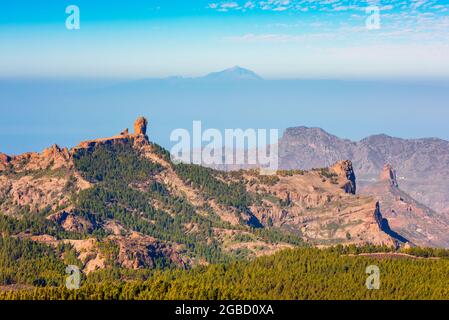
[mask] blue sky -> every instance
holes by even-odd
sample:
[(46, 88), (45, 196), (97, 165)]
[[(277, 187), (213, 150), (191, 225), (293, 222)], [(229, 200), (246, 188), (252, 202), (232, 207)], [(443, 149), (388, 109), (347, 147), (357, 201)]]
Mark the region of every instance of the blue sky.
[[(333, 0), (246, 0), (224, 1), (204, 0), (188, 1), (168, 0), (126, 1), (74, 0), (67, 1), (37, 0), (14, 0), (0, 3), (0, 77), (96, 77), (129, 78), (160, 77), (172, 75), (195, 76), (237, 65), (252, 69), (267, 78), (350, 78), (411, 77), (422, 78), (449, 77), (449, 1), (421, 0), (363, 1)], [(81, 29), (74, 31), (65, 30), (65, 8), (69, 5), (78, 5), (81, 15)], [(369, 30), (364, 26), (368, 15), (365, 10), (370, 4), (380, 7), (381, 25), (380, 30)]]

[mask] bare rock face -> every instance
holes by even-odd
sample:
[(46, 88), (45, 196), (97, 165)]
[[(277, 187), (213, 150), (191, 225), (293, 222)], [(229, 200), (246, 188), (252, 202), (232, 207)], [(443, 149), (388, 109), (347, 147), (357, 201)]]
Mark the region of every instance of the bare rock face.
[(156, 260), (165, 257), (172, 263), (178, 267), (185, 268), (192, 262), (181, 254), (184, 250), (181, 245), (165, 243), (149, 236), (145, 236), (135, 232), (127, 237), (113, 236), (109, 238), (116, 242), (119, 248), (118, 261), (122, 267), (130, 269), (151, 268), (156, 267)]
[(11, 160), (11, 159), (8, 155), (1, 153), (0, 154), (0, 171), (5, 170), (8, 166), (8, 165)]
[(41, 157), (45, 161), (46, 161), (53, 166), (50, 166), (54, 169), (70, 166), (70, 154), (67, 148), (61, 148), (57, 145), (55, 144), (49, 148), (46, 149), (42, 152)]
[(0, 169), (3, 163), (5, 167), (9, 165), (13, 167), (14, 171), (18, 172), (31, 171), (41, 170), (48, 169), (54, 170), (62, 168), (71, 168), (72, 162), (71, 164), (70, 154), (67, 148), (60, 148), (56, 144), (46, 149), (42, 153), (30, 152), (26, 153), (16, 156), (11, 157), (4, 155), (4, 157), (0, 157)]
[(383, 216), (381, 212), (380, 204), (378, 201), (376, 204), (376, 209), (374, 213), (374, 217), (379, 227), (383, 232), (387, 234), (393, 239), (397, 242), (402, 243), (408, 243), (410, 244), (409, 240), (408, 240), (394, 231), (390, 228), (389, 221), (384, 217)]
[(71, 210), (63, 210), (56, 213), (46, 218), (57, 223), (62, 226), (64, 230), (68, 231), (77, 232), (87, 232), (89, 233), (93, 231), (95, 227), (92, 222), (83, 217), (77, 215)]
[(0, 154), (0, 163), (8, 163), (11, 159), (8, 155), (1, 153)]
[[(379, 226), (388, 232), (390, 226), (394, 230), (401, 234), (406, 239), (416, 245), (426, 247), (449, 247), (449, 236), (447, 232), (448, 228), (443, 215), (439, 214), (416, 200), (398, 187), (395, 172), (391, 165), (386, 165), (380, 175), (380, 181), (363, 186), (360, 188), (360, 194), (374, 197), (378, 202), (378, 210), (380, 213), (380, 204), (382, 207), (382, 219), (378, 219)], [(388, 224), (382, 221), (388, 218)]]
[[(24, 207), (30, 212), (40, 211), (49, 208), (55, 210), (60, 207), (65, 207), (71, 202), (70, 197), (70, 193), (91, 187), (81, 176), (74, 171), (74, 166), (69, 152), (67, 148), (60, 148), (56, 144), (44, 150), (42, 153), (27, 153), (20, 155), (10, 157), (5, 155), (2, 159), (2, 163), (6, 164), (5, 169), (0, 169), (0, 213), (13, 215), (18, 214), (18, 207)], [(2, 171), (6, 169), (6, 173)]]
[(380, 175), (380, 181), (386, 181), (390, 183), (390, 185), (394, 187), (398, 187), (399, 186), (397, 180), (396, 172), (393, 167), (389, 164), (386, 164), (383, 169)]
[[(304, 241), (310, 244), (319, 245), (346, 244), (363, 244), (367, 243), (392, 246), (396, 240), (382, 230), (374, 214), (376, 207), (376, 200), (369, 197), (355, 196), (350, 192), (348, 193), (344, 186), (349, 190), (353, 190), (353, 183), (347, 177), (353, 178), (350, 163), (342, 162), (335, 166), (335, 171), (329, 170), (332, 176), (324, 177), (322, 171), (314, 170), (296, 173), (289, 175), (278, 175), (278, 182), (262, 190), (262, 194), (268, 193), (269, 197), (263, 196), (263, 201), (250, 207), (251, 211), (263, 225), (275, 227), (286, 230), (295, 230), (300, 233)], [(249, 191), (256, 193), (259, 186), (250, 182), (247, 186)], [(250, 177), (247, 181), (251, 181)]]
[(353, 168), (352, 162), (348, 160), (343, 160), (338, 162), (331, 167), (331, 171), (332, 171), (340, 177), (346, 178), (347, 180), (342, 186), (346, 193), (356, 194), (356, 179), (355, 174)]
[(134, 133), (137, 135), (146, 135), (147, 127), (148, 123), (147, 119), (143, 117), (140, 117), (135, 121), (134, 126)]

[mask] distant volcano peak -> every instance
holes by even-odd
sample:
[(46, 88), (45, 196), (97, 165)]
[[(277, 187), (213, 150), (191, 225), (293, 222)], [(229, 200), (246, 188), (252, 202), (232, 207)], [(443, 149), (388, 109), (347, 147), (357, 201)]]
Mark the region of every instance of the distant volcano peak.
[(209, 80), (222, 80), (226, 81), (245, 80), (263, 80), (263, 78), (258, 75), (254, 72), (248, 69), (243, 68), (239, 66), (236, 66), (217, 72), (210, 73), (202, 78)]

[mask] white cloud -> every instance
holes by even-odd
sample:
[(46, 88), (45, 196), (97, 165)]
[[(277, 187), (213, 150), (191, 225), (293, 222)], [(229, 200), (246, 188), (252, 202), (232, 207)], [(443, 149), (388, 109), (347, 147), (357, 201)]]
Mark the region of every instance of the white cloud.
[(264, 11), (282, 11), (293, 10), (291, 11), (330, 12), (363, 11), (367, 6), (376, 5), (380, 7), (383, 11), (394, 10), (395, 8), (415, 12), (421, 10), (438, 10), (442, 12), (449, 10), (448, 5), (441, 4), (436, 0), (366, 0), (362, 1), (342, 0), (238, 0), (230, 2), (211, 3), (208, 7), (215, 10), (238, 10), (243, 11), (257, 9)]
[(213, 9), (220, 12), (226, 12), (230, 10), (230, 9), (234, 9), (238, 10), (241, 9), (241, 8), (237, 2), (232, 1), (230, 2), (212, 3), (208, 4), (208, 8), (211, 9)]
[(246, 9), (254, 9), (256, 5), (255, 4), (253, 1), (248, 1), (244, 4), (243, 8)]

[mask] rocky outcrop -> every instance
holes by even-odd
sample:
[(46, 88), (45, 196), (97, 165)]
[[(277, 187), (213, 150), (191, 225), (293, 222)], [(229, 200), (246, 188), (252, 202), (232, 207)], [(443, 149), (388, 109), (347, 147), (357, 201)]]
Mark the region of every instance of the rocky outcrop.
[(95, 227), (94, 223), (85, 218), (78, 215), (74, 211), (70, 209), (66, 209), (49, 216), (47, 219), (53, 221), (62, 226), (63, 229), (67, 231), (83, 233), (92, 233), (96, 226)]
[(146, 118), (144, 117), (140, 117), (135, 121), (134, 126), (134, 134), (139, 135), (143, 135), (145, 136), (146, 134), (148, 122)]
[(103, 145), (131, 144), (133, 145), (140, 146), (148, 144), (148, 139), (146, 135), (147, 128), (148, 122), (145, 117), (140, 117), (135, 121), (134, 126), (134, 134), (130, 134), (127, 128), (118, 135), (110, 137), (84, 141), (80, 143), (75, 147), (71, 151), (71, 155), (76, 154), (80, 150), (86, 149), (91, 150), (98, 146)]
[(282, 191), (277, 194), (280, 199), (286, 204), (288, 205), (294, 202), (304, 207), (311, 208), (315, 208), (324, 206), (332, 201), (336, 200), (337, 196), (330, 193), (325, 192), (319, 193), (321, 192), (312, 192), (315, 190), (311, 189), (310, 192), (304, 193), (300, 193), (293, 191)]
[(388, 220), (382, 216), (381, 210), (379, 201), (376, 204), (376, 208), (374, 213), (374, 217), (380, 229), (381, 230), (398, 242), (403, 244), (408, 243), (410, 244), (408, 240), (397, 233), (391, 229)]
[(0, 153), (0, 170), (4, 169), (7, 167), (17, 173), (21, 172), (43, 170), (53, 170), (71, 167), (70, 154), (67, 148), (61, 148), (55, 144), (40, 153), (32, 152), (26, 153), (16, 156), (8, 156)]
[(31, 175), (27, 175), (14, 179), (9, 179), (5, 176), (0, 176), (0, 196), (2, 196), (2, 201), (0, 201), (0, 211), (9, 214), (13, 214), (21, 211), (20, 208), (27, 208), (30, 212), (41, 211), (50, 208), (54, 210), (59, 207), (67, 206), (70, 202), (70, 195), (67, 186), (69, 181), (69, 177), (56, 178), (46, 177), (36, 177)]
[(427, 247), (449, 247), (449, 236), (447, 232), (448, 227), (443, 216), (417, 201), (408, 194), (399, 188), (394, 170), (391, 165), (386, 165), (380, 175), (379, 181), (359, 188), (359, 194), (374, 197), (379, 203), (379, 213), (382, 205), (382, 214), (383, 218), (388, 219), (388, 230), (389, 226), (399, 233), (405, 238), (417, 245)]
[(9, 164), (10, 160), (11, 162), (11, 157), (8, 156), (8, 155), (1, 153), (0, 154), (0, 172), (6, 170), (8, 168)]
[(62, 207), (66, 207), (70, 204), (71, 192), (76, 192), (90, 187), (90, 184), (81, 177), (74, 169), (74, 165), (70, 153), (67, 148), (61, 148), (57, 145), (53, 145), (40, 153), (27, 153), (20, 155), (11, 157), (7, 156), (3, 157), (7, 164), (8, 171), (0, 175), (0, 212), (13, 215), (18, 212), (24, 212), (19, 209), (25, 207), (27, 212), (37, 212), (48, 209), (55, 210)]
[(182, 253), (184, 250), (182, 246), (159, 241), (152, 237), (142, 235), (135, 232), (127, 237), (113, 236), (108, 239), (115, 241), (119, 247), (118, 262), (122, 267), (130, 269), (153, 268), (164, 260), (169, 263), (182, 268), (184, 268), (194, 263), (188, 258), (183, 256)]
[(103, 145), (110, 145), (121, 144), (132, 143), (133, 139), (131, 136), (127, 135), (117, 135), (119, 136), (115, 136), (106, 138), (91, 140), (84, 141), (80, 143), (75, 147), (71, 150), (72, 155), (77, 153), (80, 150), (86, 149), (88, 150), (92, 150), (97, 147)]
[(348, 181), (345, 181), (341, 187), (345, 190), (346, 193), (356, 194), (356, 179), (355, 174), (353, 168), (352, 162), (348, 160), (341, 160), (343, 161), (339, 161), (331, 167), (331, 171), (332, 171), (340, 177), (347, 180)]
[(393, 167), (390, 164), (386, 164), (383, 169), (380, 175), (379, 180), (388, 182), (392, 187), (399, 187), (397, 180), (396, 172)]
[(11, 157), (5, 154), (1, 153), (0, 154), (0, 164), (6, 164), (10, 162), (11, 161)]
[[(267, 196), (262, 196), (263, 200), (261, 204), (255, 205), (249, 208), (264, 226), (274, 227), (300, 233), (305, 241), (311, 244), (320, 245), (345, 244), (363, 244), (367, 243), (390, 246), (395, 244), (393, 238), (381, 230), (373, 214), (376, 206), (375, 200), (369, 197), (355, 196), (350, 192), (346, 192), (352, 190), (352, 182), (348, 178), (355, 178), (349, 162), (342, 161), (335, 166), (335, 171), (317, 170), (289, 174), (278, 176), (279, 181), (272, 186), (266, 187)], [(250, 183), (252, 177), (248, 177), (250, 191), (257, 193), (260, 186)]]

